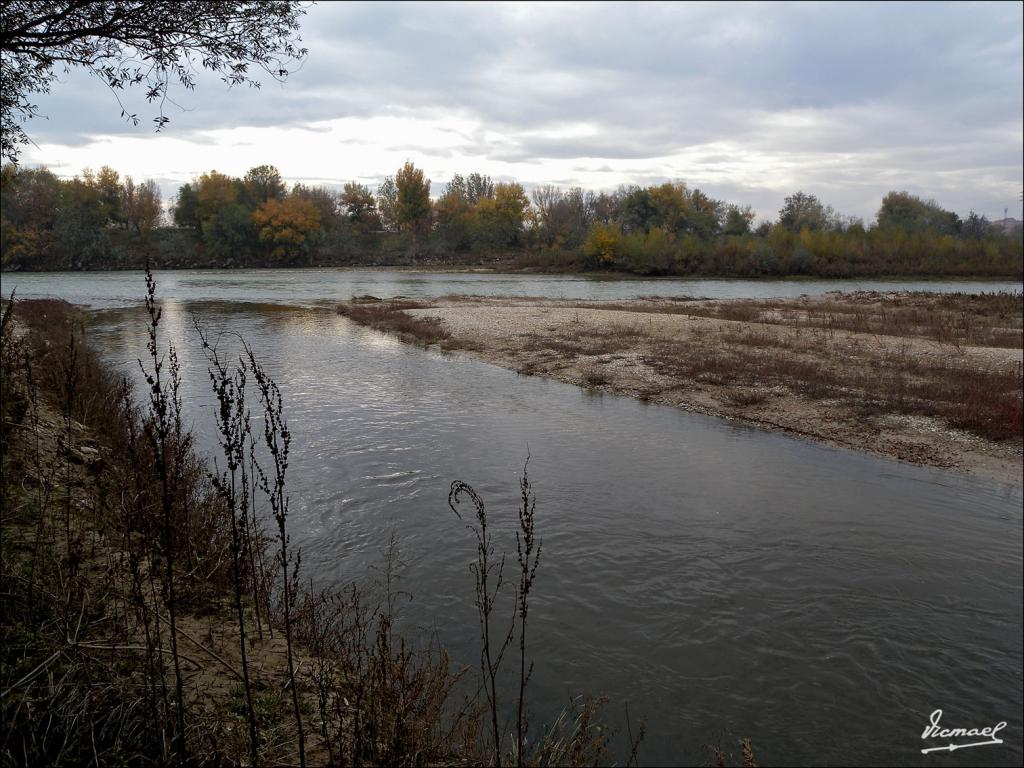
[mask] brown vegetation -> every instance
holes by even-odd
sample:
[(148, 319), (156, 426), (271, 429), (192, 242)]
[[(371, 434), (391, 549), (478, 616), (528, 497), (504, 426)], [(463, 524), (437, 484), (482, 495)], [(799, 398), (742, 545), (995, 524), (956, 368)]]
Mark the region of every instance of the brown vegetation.
[(339, 312), (360, 324), (397, 335), (402, 341), (427, 345), (444, 341), (450, 335), (442, 326), (441, 322), (435, 318), (410, 316), (404, 311), (410, 309), (420, 309), (428, 306), (421, 302), (409, 301), (378, 301), (370, 299), (347, 304), (339, 307)]
[(865, 292), (851, 295), (831, 294), (825, 297), (709, 304), (705, 306), (689, 305), (674, 310), (687, 314), (748, 322), (755, 322), (878, 335), (915, 337), (928, 339), (959, 348), (967, 346), (978, 346), (1020, 349), (1024, 346), (1021, 295), (1005, 293), (979, 294), (950, 293), (946, 294)]
[[(0, 558), (0, 761), (4, 764), (351, 764), (398, 765), (452, 764), (585, 765), (607, 759), (607, 729), (599, 721), (600, 700), (578, 700), (554, 725), (527, 741), (525, 693), (532, 666), (526, 641), (526, 614), (540, 547), (534, 538), (532, 493), (524, 472), (517, 544), (522, 577), (511, 595), (492, 580), (489, 601), (514, 600), (519, 634), (519, 682), (513, 693), (495, 682), (502, 655), (491, 657), (486, 697), (434, 645), (419, 649), (395, 632), (397, 548), (392, 544), (382, 585), (313, 590), (300, 571), (301, 555), (289, 544), (286, 476), (290, 436), (279, 391), (246, 345), (232, 354), (205, 338), (223, 453), (212, 467), (195, 455), (181, 418), (180, 376), (175, 349), (161, 341), (159, 304), (150, 281), (149, 357), (142, 362), (144, 402), (137, 403), (128, 384), (99, 362), (78, 311), (61, 301), (8, 302), (3, 310)], [(516, 711), (517, 739), (508, 745), (493, 728), (499, 712)], [(504, 549), (487, 539), (491, 562), (504, 561)], [(263, 415), (252, 420), (246, 393)], [(249, 430), (252, 422), (265, 424), (261, 434)]]

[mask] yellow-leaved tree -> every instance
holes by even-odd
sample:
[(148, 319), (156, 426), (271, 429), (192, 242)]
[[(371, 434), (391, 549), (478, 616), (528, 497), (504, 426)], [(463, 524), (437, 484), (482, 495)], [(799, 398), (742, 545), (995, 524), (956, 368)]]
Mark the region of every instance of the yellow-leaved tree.
[(302, 253), (303, 249), (320, 230), (320, 213), (317, 207), (309, 200), (297, 195), (291, 195), (282, 199), (269, 199), (252, 213), (252, 217), (261, 241), (272, 246), (272, 256), (279, 260), (293, 259)]
[(213, 170), (200, 176), (193, 184), (196, 201), (196, 215), (200, 223), (205, 224), (212, 220), (222, 209), (237, 202), (239, 195), (239, 183), (236, 179)]
[(621, 249), (623, 237), (619, 226), (615, 223), (607, 224), (596, 222), (583, 246), (584, 254), (592, 265), (599, 268), (611, 266), (615, 261)]

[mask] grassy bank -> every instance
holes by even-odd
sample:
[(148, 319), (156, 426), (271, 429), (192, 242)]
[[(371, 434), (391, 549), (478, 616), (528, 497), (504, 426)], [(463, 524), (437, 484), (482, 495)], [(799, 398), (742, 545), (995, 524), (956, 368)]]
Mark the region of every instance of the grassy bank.
[[(396, 551), (393, 546), (376, 583), (365, 577), (342, 589), (314, 590), (289, 537), (288, 456), (291, 438), (280, 392), (248, 349), (205, 345), (221, 446), (217, 459), (197, 456), (182, 422), (178, 357), (161, 335), (159, 304), (151, 287), (149, 356), (139, 362), (146, 383), (139, 394), (99, 360), (79, 311), (60, 301), (14, 301), (4, 306), (2, 335), (2, 513), (0, 519), (0, 684), (2, 720), (0, 763), (8, 765), (158, 764), (417, 765), (453, 764), (588, 765), (609, 761), (609, 729), (598, 716), (600, 701), (580, 700), (551, 726), (528, 726), (527, 670), (532, 668), (526, 618), (540, 543), (528, 477), (523, 474), (518, 586), (503, 588), (495, 570), (512, 544), (493, 538), (484, 501), (466, 484), (454, 483), (449, 503), (479, 537), (475, 590), (480, 615), (481, 668), (456, 668), (443, 650), (404, 638), (395, 630)], [(506, 626), (509, 605), (517, 618)]]
[(582, 302), (448, 297), (431, 302), (346, 302), (339, 311), (359, 323), (397, 333), (404, 339), (461, 351), (524, 373), (548, 376), (590, 388), (746, 421), (922, 464), (971, 470), (1019, 482), (1022, 429), (1021, 383), (1022, 315), (1020, 295), (862, 293), (784, 300)]

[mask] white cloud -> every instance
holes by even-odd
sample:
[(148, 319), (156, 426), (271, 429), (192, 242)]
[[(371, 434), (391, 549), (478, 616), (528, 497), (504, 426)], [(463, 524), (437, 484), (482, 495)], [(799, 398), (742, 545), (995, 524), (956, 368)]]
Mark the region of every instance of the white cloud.
[[(311, 57), (284, 87), (230, 91), (209, 78), (182, 99), (190, 111), (170, 114), (172, 122), (161, 136), (117, 122), (118, 109), (102, 85), (76, 72), (39, 103), (51, 119), (28, 126), (39, 147), (25, 151), (24, 161), (49, 165), (67, 175), (107, 163), (133, 176), (159, 178), (166, 190), (209, 168), (239, 175), (257, 163), (275, 163), (289, 179), (336, 184), (352, 179), (372, 183), (410, 159), (428, 171), (437, 192), (453, 173), (476, 170), (529, 185), (554, 182), (606, 189), (625, 183), (679, 178), (732, 201), (753, 204), (763, 216), (772, 216), (786, 195), (799, 188), (815, 193), (844, 212), (871, 218), (883, 193), (894, 187), (919, 192), (964, 213), (971, 208), (994, 215), (1016, 202), (1022, 183), (1024, 73), (1021, 17), (1016, 4), (743, 4), (559, 4), (383, 5), (326, 3), (312, 8), (303, 29)], [(130, 93), (131, 107), (147, 117), (146, 105)]]

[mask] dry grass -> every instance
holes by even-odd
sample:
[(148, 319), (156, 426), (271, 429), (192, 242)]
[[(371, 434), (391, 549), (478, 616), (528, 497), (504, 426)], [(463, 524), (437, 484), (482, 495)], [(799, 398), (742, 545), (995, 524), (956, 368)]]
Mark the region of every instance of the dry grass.
[(1024, 331), (1022, 327), (1022, 296), (1018, 293), (967, 294), (959, 293), (942, 294), (912, 293), (881, 294), (873, 292), (846, 294), (831, 294), (821, 297), (793, 299), (747, 300), (732, 302), (707, 302), (667, 308), (670, 312), (742, 322), (755, 322), (825, 330), (831, 333), (842, 331), (866, 334), (922, 338), (957, 347), (974, 346), (1019, 349), (1024, 345)]
[(415, 318), (407, 314), (405, 310), (427, 308), (431, 305), (422, 302), (393, 300), (388, 301), (355, 301), (339, 305), (338, 313), (358, 323), (382, 331), (395, 334), (405, 342), (421, 344), (425, 346), (440, 343), (449, 338), (450, 334), (436, 318)]
[(709, 343), (700, 345), (662, 340), (651, 345), (642, 356), (642, 361), (660, 374), (682, 381), (698, 382), (724, 388), (723, 398), (735, 406), (747, 407), (763, 404), (768, 399), (765, 391), (778, 386), (813, 400), (837, 399), (863, 412), (939, 416), (953, 426), (996, 441), (1020, 438), (1023, 429), (1021, 365), (981, 367), (974, 361), (954, 358), (922, 359), (903, 348), (882, 353), (863, 351), (838, 360), (821, 340), (772, 337), (757, 331), (742, 333), (729, 329), (710, 337)]
[(631, 302), (578, 302), (572, 306), (598, 310), (656, 314), (685, 315), (749, 323), (759, 323), (869, 334), (923, 338), (959, 347), (972, 346), (1018, 349), (1024, 345), (1022, 322), (1022, 296), (1018, 293), (967, 294), (963, 293), (936, 294), (919, 292), (890, 293), (862, 292), (790, 299), (705, 300), (647, 298)]
[[(862, 412), (939, 416), (950, 425), (998, 442), (1022, 437), (1021, 365), (980, 364), (957, 354), (967, 346), (1019, 349), (1023, 346), (1021, 294), (889, 294), (863, 293), (791, 300), (745, 300), (725, 302), (684, 302), (586, 303), (579, 307), (653, 314), (687, 315), (731, 321), (710, 332), (707, 339), (674, 341), (646, 331), (641, 323), (628, 328), (611, 324), (605, 332), (587, 326), (549, 340), (532, 336), (529, 348), (561, 350), (566, 335), (570, 336), (568, 351), (583, 357), (640, 348), (643, 362), (657, 372), (682, 382), (691, 381), (726, 388), (720, 400), (739, 408), (761, 406), (769, 400), (766, 389), (779, 386), (812, 399), (838, 398)], [(857, 343), (836, 345), (838, 331), (847, 342), (849, 334), (926, 339), (952, 351), (937, 360), (902, 347), (892, 348)]]
[[(279, 394), (254, 358), (221, 368), (215, 348), (208, 351), (225, 453), (219, 474), (193, 453), (190, 434), (179, 429), (175, 356), (154, 337), (146, 403), (137, 406), (125, 384), (99, 363), (77, 310), (61, 302), (18, 302), (14, 314), (4, 309), (0, 351), (3, 401), (0, 534), (0, 764), (112, 764), (423, 765), (482, 764), (495, 755), (482, 730), (489, 707), (471, 686), (459, 687), (467, 670), (451, 668), (443, 648), (415, 647), (395, 631), (397, 580), (395, 548), (386, 560), (384, 585), (315, 592), (299, 578), (300, 556), (285, 549), (288, 500), (283, 481), (290, 438)], [(586, 705), (582, 719), (528, 741), (516, 754), (501, 750), (499, 764), (552, 764), (562, 757), (604, 754), (604, 730)], [(412, 301), (379, 308), (374, 301), (361, 317), (398, 322), (399, 332), (442, 340), (431, 322), (400, 320), (400, 309), (423, 306)], [(244, 393), (245, 376), (255, 379), (266, 425), (266, 451), (255, 455)], [(276, 540), (265, 534), (255, 514), (256, 498), (279, 527)], [(161, 381), (151, 365), (166, 360)]]

